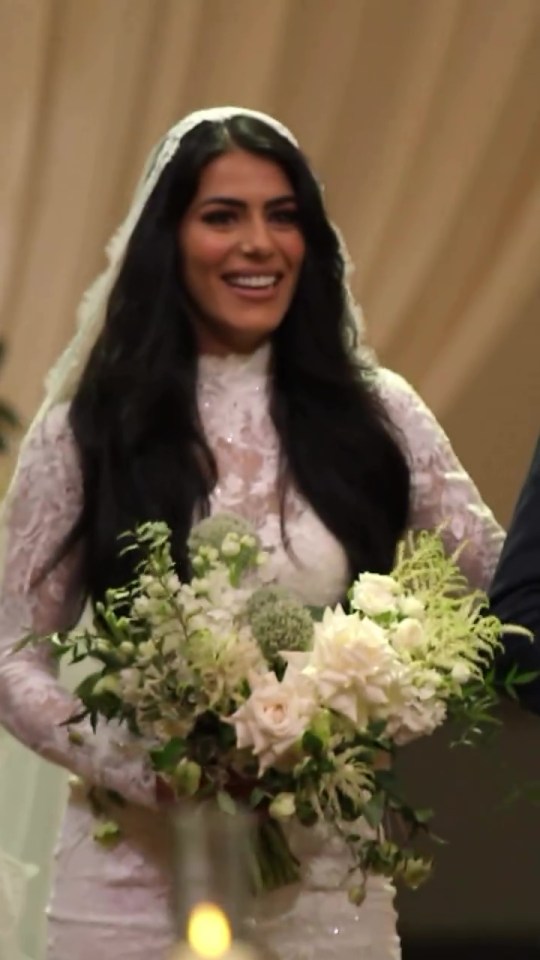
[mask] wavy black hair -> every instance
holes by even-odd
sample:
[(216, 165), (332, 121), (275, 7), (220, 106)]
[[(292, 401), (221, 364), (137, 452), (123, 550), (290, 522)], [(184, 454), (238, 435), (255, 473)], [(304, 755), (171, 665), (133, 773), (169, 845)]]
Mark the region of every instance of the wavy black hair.
[[(109, 299), (104, 327), (90, 356), (70, 408), (69, 418), (80, 456), (84, 495), (82, 512), (64, 548), (84, 539), (87, 591), (95, 603), (109, 586), (124, 584), (133, 576), (133, 555), (119, 556), (119, 535), (146, 520), (164, 519), (172, 528), (174, 561), (181, 576), (188, 573), (186, 542), (194, 516), (208, 513), (210, 495), (218, 479), (216, 462), (203, 431), (196, 400), (197, 350), (189, 296), (183, 284), (177, 228), (196, 192), (202, 171), (214, 158), (236, 148), (273, 161), (282, 168), (294, 189), (306, 251), (295, 295), (281, 324), (272, 336), (270, 379), (270, 413), (280, 441), (282, 505), (287, 487), (293, 483), (346, 552), (352, 577), (363, 569), (384, 572), (391, 567), (396, 544), (407, 523), (410, 481), (406, 459), (377, 394), (373, 372), (358, 360), (348, 341), (354, 321), (346, 295), (345, 266), (338, 238), (327, 217), (319, 186), (300, 150), (262, 121), (241, 114), (219, 123), (204, 122), (187, 134), (161, 175), (130, 238), (125, 259)], [(286, 517), (281, 520), (286, 540)]]

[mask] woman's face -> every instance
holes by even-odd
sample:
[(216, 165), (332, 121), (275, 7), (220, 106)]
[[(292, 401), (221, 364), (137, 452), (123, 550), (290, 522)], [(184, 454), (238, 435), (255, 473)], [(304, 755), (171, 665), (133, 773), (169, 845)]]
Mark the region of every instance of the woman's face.
[(209, 353), (250, 352), (270, 336), (283, 320), (294, 294), (305, 252), (305, 243), (298, 221), (297, 204), (292, 186), (283, 170), (274, 162), (241, 150), (234, 150), (213, 160), (202, 172), (197, 192), (178, 229), (184, 283), (196, 308), (195, 320), (200, 351)]

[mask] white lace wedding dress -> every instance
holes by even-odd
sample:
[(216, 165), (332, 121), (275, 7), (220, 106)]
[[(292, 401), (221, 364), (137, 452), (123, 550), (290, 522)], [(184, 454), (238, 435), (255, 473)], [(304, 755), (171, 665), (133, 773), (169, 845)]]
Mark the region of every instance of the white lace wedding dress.
[[(95, 737), (86, 726), (82, 745), (71, 743), (63, 723), (74, 711), (73, 697), (60, 686), (46, 648), (11, 653), (14, 643), (30, 628), (42, 634), (74, 624), (80, 615), (82, 590), (79, 556), (71, 555), (37, 588), (32, 580), (69, 529), (81, 506), (81, 486), (76, 451), (67, 421), (67, 408), (59, 405), (39, 424), (27, 449), (10, 515), (8, 553), (0, 610), (0, 722), (31, 749), (75, 773), (86, 782), (119, 792), (129, 801), (122, 813), (123, 839), (114, 850), (105, 850), (92, 839), (93, 818), (84, 789), (72, 789), (56, 854), (56, 877), (50, 905), (48, 960), (163, 960), (172, 941), (168, 855), (170, 847), (164, 818), (155, 810), (153, 773), (135, 753), (127, 754), (110, 729), (100, 729)], [(345, 592), (347, 573), (344, 552), (299, 495), (290, 495), (287, 520), (296, 561), (282, 547), (276, 494), (277, 440), (267, 412), (266, 392), (268, 351), (265, 347), (249, 358), (201, 358), (198, 399), (205, 429), (218, 461), (221, 480), (213, 496), (212, 509), (237, 511), (254, 522), (272, 558), (269, 573), (308, 603), (335, 603)], [(370, 882), (367, 900), (361, 908), (354, 908), (340, 889), (346, 866), (341, 846), (315, 832), (299, 830), (295, 839), (303, 861), (303, 882), (261, 899), (256, 920), (264, 941), (283, 960), (398, 960), (400, 953), (391, 885), (380, 879)], [(411, 523), (417, 528), (431, 528), (448, 519), (446, 536), (449, 550), (465, 539), (471, 542), (461, 556), (464, 570), (474, 585), (486, 585), (493, 571), (502, 540), (501, 531), (458, 462), (441, 428), (412, 389), (397, 375), (381, 369), (377, 384), (391, 417), (408, 444), (414, 489)]]

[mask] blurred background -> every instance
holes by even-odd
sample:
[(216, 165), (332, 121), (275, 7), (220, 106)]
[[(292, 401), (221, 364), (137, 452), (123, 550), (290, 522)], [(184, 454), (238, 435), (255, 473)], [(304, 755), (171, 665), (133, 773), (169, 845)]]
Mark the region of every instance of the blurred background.
[[(445, 426), (461, 458), (502, 523), (507, 523), (540, 428), (540, 0), (0, 0), (0, 336), (7, 348), (0, 376), (0, 394), (26, 422), (38, 406), (44, 375), (73, 332), (75, 308), (84, 288), (103, 265), (103, 247), (125, 211), (147, 151), (169, 125), (191, 109), (232, 102), (271, 112), (293, 129), (324, 183), (329, 211), (345, 236), (355, 266), (354, 289), (365, 310), (370, 338), (382, 361), (409, 378)], [(439, 850), (434, 882), (400, 902), (404, 958), (540, 958), (540, 809), (523, 796), (507, 807), (503, 802), (515, 783), (540, 780), (540, 721), (509, 709), (500, 739), (486, 752), (454, 754), (443, 737), (409, 748), (403, 762), (411, 789), (438, 809), (437, 830), (450, 842)], [(0, 826), (30, 861), (51, 838), (54, 826), (39, 820), (39, 805), (10, 795), (7, 780), (0, 789)], [(36, 880), (24, 927), (30, 952), (43, 884)], [(53, 791), (50, 771), (35, 767), (31, 784)], [(21, 822), (4, 829), (14, 802), (21, 811)], [(0, 460), (6, 481), (16, 445)]]

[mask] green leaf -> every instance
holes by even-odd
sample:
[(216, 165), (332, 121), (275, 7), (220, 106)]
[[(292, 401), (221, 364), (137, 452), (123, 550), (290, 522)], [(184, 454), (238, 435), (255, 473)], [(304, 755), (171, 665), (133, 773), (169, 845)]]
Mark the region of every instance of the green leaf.
[(513, 683), (515, 685), (519, 685), (526, 684), (530, 683), (540, 677), (540, 671), (532, 671), (519, 674), (514, 678)]
[(229, 815), (235, 815), (237, 811), (237, 807), (235, 801), (229, 793), (225, 791), (219, 791), (217, 794), (217, 802), (221, 811)]
[(377, 741), (381, 738), (385, 731), (387, 726), (387, 721), (383, 719), (384, 720), (373, 721), (370, 723), (369, 730), (370, 735)]
[(250, 808), (254, 809), (268, 796), (262, 789), (258, 788), (254, 788), (250, 796), (249, 802)]
[(380, 792), (373, 795), (369, 801), (362, 807), (362, 814), (370, 826), (374, 829), (378, 827), (382, 821), (385, 812), (386, 800), (384, 793)]
[(310, 827), (316, 824), (318, 820), (318, 817), (316, 812), (312, 805), (307, 801), (297, 801), (296, 806), (296, 817), (303, 826)]
[(302, 737), (302, 749), (308, 754), (316, 758), (320, 758), (323, 751), (323, 742), (318, 736), (311, 731), (307, 730)]
[(185, 755), (186, 749), (185, 741), (180, 738), (172, 738), (163, 748), (150, 751), (150, 755), (153, 767), (157, 771), (173, 771), (181, 758)]
[(84, 703), (87, 704), (88, 700), (92, 698), (95, 685), (103, 676), (103, 671), (101, 670), (91, 674), (84, 678), (82, 682), (77, 687), (75, 691), (76, 696)]
[(217, 732), (217, 738), (221, 748), (225, 753), (236, 745), (236, 732), (232, 724), (226, 723), (221, 723)]
[(414, 818), (417, 824), (423, 825), (427, 824), (433, 817), (434, 813), (433, 809), (425, 808), (423, 809), (416, 809), (412, 810)]

